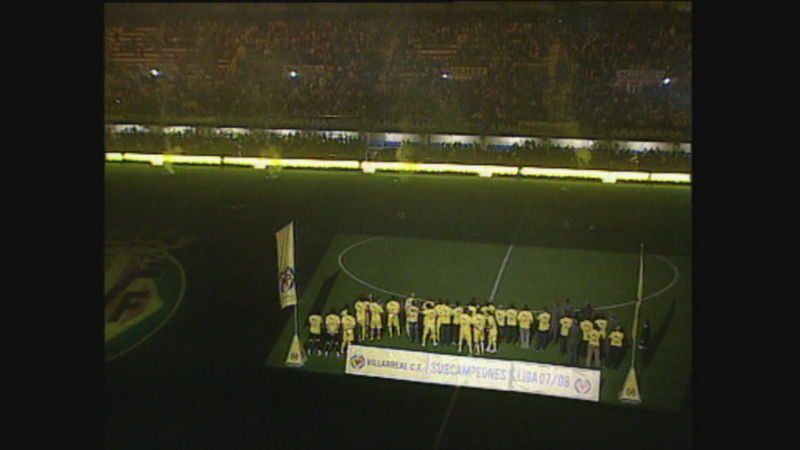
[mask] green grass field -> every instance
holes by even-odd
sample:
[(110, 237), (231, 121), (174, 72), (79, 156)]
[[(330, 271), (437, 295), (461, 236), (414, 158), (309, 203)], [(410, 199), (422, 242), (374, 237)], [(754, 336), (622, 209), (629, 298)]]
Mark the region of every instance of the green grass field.
[[(638, 282), (639, 253), (635, 247), (630, 253), (404, 238), (357, 236), (340, 236), (333, 241), (300, 300), (300, 322), (304, 324), (310, 310), (326, 313), (352, 305), (353, 300), (367, 292), (386, 299), (394, 295), (401, 299), (413, 292), (423, 298), (441, 298), (466, 304), (475, 296), (481, 304), (491, 299), (497, 304), (524, 306), (536, 311), (568, 297), (577, 308), (588, 301), (599, 311), (613, 315), (630, 332)], [(690, 380), (690, 260), (685, 257), (649, 255), (645, 258), (646, 300), (641, 313), (658, 327), (662, 336), (658, 351), (642, 372), (640, 386), (649, 407), (678, 410), (683, 402)], [(566, 359), (553, 344), (544, 352), (535, 352), (509, 344), (501, 344), (499, 353), (483, 357), (540, 362), (550, 364), (566, 364)], [(617, 403), (630, 357), (629, 352), (620, 369), (603, 369), (602, 402)], [(312, 355), (303, 369), (336, 374), (344, 373), (345, 359)], [(271, 366), (279, 367), (284, 364), (294, 326), (289, 322), (268, 361)], [(404, 349), (422, 350), (421, 346), (405, 337), (393, 338), (386, 337), (366, 345)], [(427, 351), (456, 354), (456, 349), (448, 346), (428, 347)], [(672, 373), (667, 377), (650, 376), (651, 371), (657, 374), (663, 370)], [(304, 329), (301, 336), (304, 340), (308, 333)]]
[[(550, 448), (686, 448), (689, 438), (692, 368), (692, 187), (669, 186), (445, 175), (405, 175), (285, 170), (272, 179), (251, 168), (176, 166), (176, 176), (164, 176), (162, 169), (143, 164), (107, 163), (104, 167), (104, 214), (106, 238), (155, 235), (171, 229), (191, 243), (170, 252), (185, 270), (186, 294), (172, 316), (147, 341), (105, 364), (106, 434), (109, 448), (380, 448), (391, 437), (399, 448), (430, 448), (443, 432), (441, 449), (496, 448), (498, 433), (511, 449), (535, 444)], [(604, 374), (600, 403), (536, 395), (452, 387), (344, 375), (342, 359), (311, 359), (303, 369), (283, 366), (292, 326), (291, 308), (279, 308), (275, 232), (291, 221), (295, 222), (298, 287), (303, 318), (315, 303), (328, 307), (349, 302), (372, 287), (405, 295), (411, 292), (465, 303), (473, 297), (484, 300), (490, 296), (510, 245), (514, 244), (495, 292), (495, 302), (527, 304), (534, 310), (567, 296), (614, 312), (628, 329), (637, 280), (639, 244), (646, 244), (644, 317), (650, 319), (655, 332), (653, 360), (638, 376), (644, 404), (625, 407), (616, 401), (624, 372)], [(502, 345), (496, 357), (563, 363), (554, 347), (537, 354)], [(379, 344), (419, 350), (401, 338)], [(352, 440), (353, 425), (370, 431)]]

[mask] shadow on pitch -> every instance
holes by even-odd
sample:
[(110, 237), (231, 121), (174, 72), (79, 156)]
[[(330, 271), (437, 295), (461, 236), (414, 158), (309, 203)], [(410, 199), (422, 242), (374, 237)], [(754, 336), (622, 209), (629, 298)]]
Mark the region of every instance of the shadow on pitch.
[(675, 311), (675, 307), (677, 299), (673, 297), (669, 307), (660, 324), (652, 330), (650, 341), (641, 356), (642, 358), (642, 369), (646, 368), (650, 363), (653, 356), (659, 348), (668, 329), (673, 320)]
[(325, 279), (311, 307), (311, 311), (314, 312), (322, 313), (324, 305), (326, 304), (329, 296), (335, 284), (337, 279), (341, 272), (341, 269), (337, 269), (334, 273)]

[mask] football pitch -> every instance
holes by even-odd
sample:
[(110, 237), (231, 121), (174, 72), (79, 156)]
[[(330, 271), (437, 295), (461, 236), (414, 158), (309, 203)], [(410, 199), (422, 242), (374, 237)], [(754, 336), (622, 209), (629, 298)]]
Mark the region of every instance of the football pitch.
[[(692, 369), (692, 191), (690, 186), (629, 184), (453, 175), (403, 175), (285, 169), (272, 178), (262, 170), (176, 165), (174, 177), (149, 164), (105, 163), (104, 214), (106, 244), (133, 238), (142, 245), (169, 242), (165, 250), (180, 268), (166, 270), (152, 284), (174, 306), (136, 324), (112, 343), (135, 342), (135, 347), (105, 349), (119, 355), (105, 362), (104, 397), (107, 448), (380, 448), (391, 438), (397, 448), (520, 448), (534, 444), (547, 448), (686, 448), (689, 440)], [(540, 310), (568, 297), (577, 309), (588, 301), (599, 311), (613, 315), (630, 332), (636, 296), (640, 245), (645, 244), (642, 317), (653, 327), (652, 357), (638, 374), (642, 404), (628, 406), (617, 401), (630, 359), (629, 351), (618, 370), (603, 369), (599, 402), (347, 375), (344, 358), (311, 356), (301, 369), (284, 365), (294, 326), (292, 308), (279, 308), (276, 232), (292, 221), (295, 225), (296, 275), (301, 322), (311, 310), (337, 309), (370, 292), (384, 299), (412, 294), (466, 304), (473, 300)], [(501, 343), (498, 352), (481, 358), (564, 365), (566, 359), (553, 344), (540, 353)], [(457, 349), (446, 346), (422, 348), (404, 336), (364, 345), (454, 355)], [(169, 277), (186, 285), (168, 288)]]
[[(419, 298), (443, 299), (465, 305), (473, 300), (540, 311), (568, 297), (578, 309), (588, 302), (608, 317), (613, 314), (626, 331), (631, 329), (638, 282), (639, 253), (636, 247), (629, 253), (586, 250), (421, 239), (346, 235), (337, 237), (331, 244), (299, 302), (299, 317), (306, 318), (311, 311), (323, 314), (348, 308), (352, 314), (354, 300), (367, 293), (386, 299), (393, 296), (401, 300), (413, 293)], [(686, 393), (690, 376), (690, 261), (688, 257), (647, 255), (645, 261), (646, 292), (641, 313), (661, 330), (658, 351), (640, 376), (640, 390), (647, 395), (647, 407), (679, 410)], [(562, 355), (557, 345), (549, 345), (545, 352), (537, 352), (512, 344), (501, 344), (498, 352), (484, 357), (560, 365), (567, 363), (567, 355)], [(617, 404), (628, 365), (629, 354), (617, 370), (603, 369), (601, 401)], [(311, 354), (303, 369), (338, 374), (344, 373), (345, 359)], [(269, 364), (277, 368), (284, 364), (294, 327), (289, 322), (270, 357)], [(364, 344), (381, 347), (425, 351), (406, 336), (390, 338), (385, 332), (383, 338)], [(430, 352), (457, 354), (457, 347), (444, 346), (426, 348)], [(670, 377), (650, 376), (651, 372), (670, 372)], [(307, 330), (303, 330), (300, 337), (307, 338)], [(524, 228), (524, 216), (519, 222)]]

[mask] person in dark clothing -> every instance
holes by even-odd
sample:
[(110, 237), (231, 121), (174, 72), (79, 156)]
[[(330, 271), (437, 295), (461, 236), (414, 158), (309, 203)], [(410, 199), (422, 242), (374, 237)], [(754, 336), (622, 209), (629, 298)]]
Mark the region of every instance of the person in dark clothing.
[(577, 320), (572, 322), (567, 338), (567, 342), (568, 364), (570, 365), (577, 366), (579, 362), (580, 349), (583, 336), (583, 333)]
[(637, 349), (639, 353), (642, 368), (646, 367), (649, 364), (651, 356), (651, 345), (652, 333), (649, 320), (645, 320), (641, 330), (637, 339)]
[(585, 319), (592, 320), (594, 319), (594, 309), (592, 305), (587, 301), (584, 306), (580, 311), (580, 315)]

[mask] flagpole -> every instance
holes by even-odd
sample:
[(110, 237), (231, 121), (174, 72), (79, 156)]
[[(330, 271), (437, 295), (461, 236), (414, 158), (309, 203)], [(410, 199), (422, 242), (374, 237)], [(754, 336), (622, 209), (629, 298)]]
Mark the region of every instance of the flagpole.
[(643, 283), (644, 261), (644, 245), (642, 242), (640, 253), (639, 276), (637, 291), (637, 299), (632, 330), (633, 351), (631, 361), (631, 367), (635, 367), (636, 353), (636, 346), (640, 311), (643, 295)]
[(640, 404), (641, 400), (635, 366), (637, 347), (637, 337), (640, 308), (643, 300), (644, 256), (644, 243), (641, 243), (639, 269), (639, 276), (637, 290), (637, 298), (631, 335), (632, 345), (632, 353), (630, 366), (622, 390), (619, 395), (619, 400), (627, 403)]
[[(299, 313), (298, 308), (299, 298), (294, 305), (294, 313), (295, 331), (295, 335), (299, 337)], [(293, 230), (293, 239), (291, 244), (293, 248), (292, 251), (295, 261), (296, 266), (297, 256), (296, 236), (294, 236), (294, 222), (292, 219), (291, 223)], [(295, 293), (297, 290), (296, 275), (297, 275), (295, 270)], [(296, 292), (296, 296), (298, 297), (300, 296)]]
[(286, 364), (293, 366), (301, 366), (305, 363), (306, 357), (303, 347), (300, 342), (299, 335), (299, 313), (296, 288), (294, 221), (289, 223), (289, 224), (276, 234), (278, 242), (278, 247), (279, 277), (281, 277), (279, 284), (280, 297), (282, 308), (292, 305), (293, 307), (294, 334), (288, 352)]

